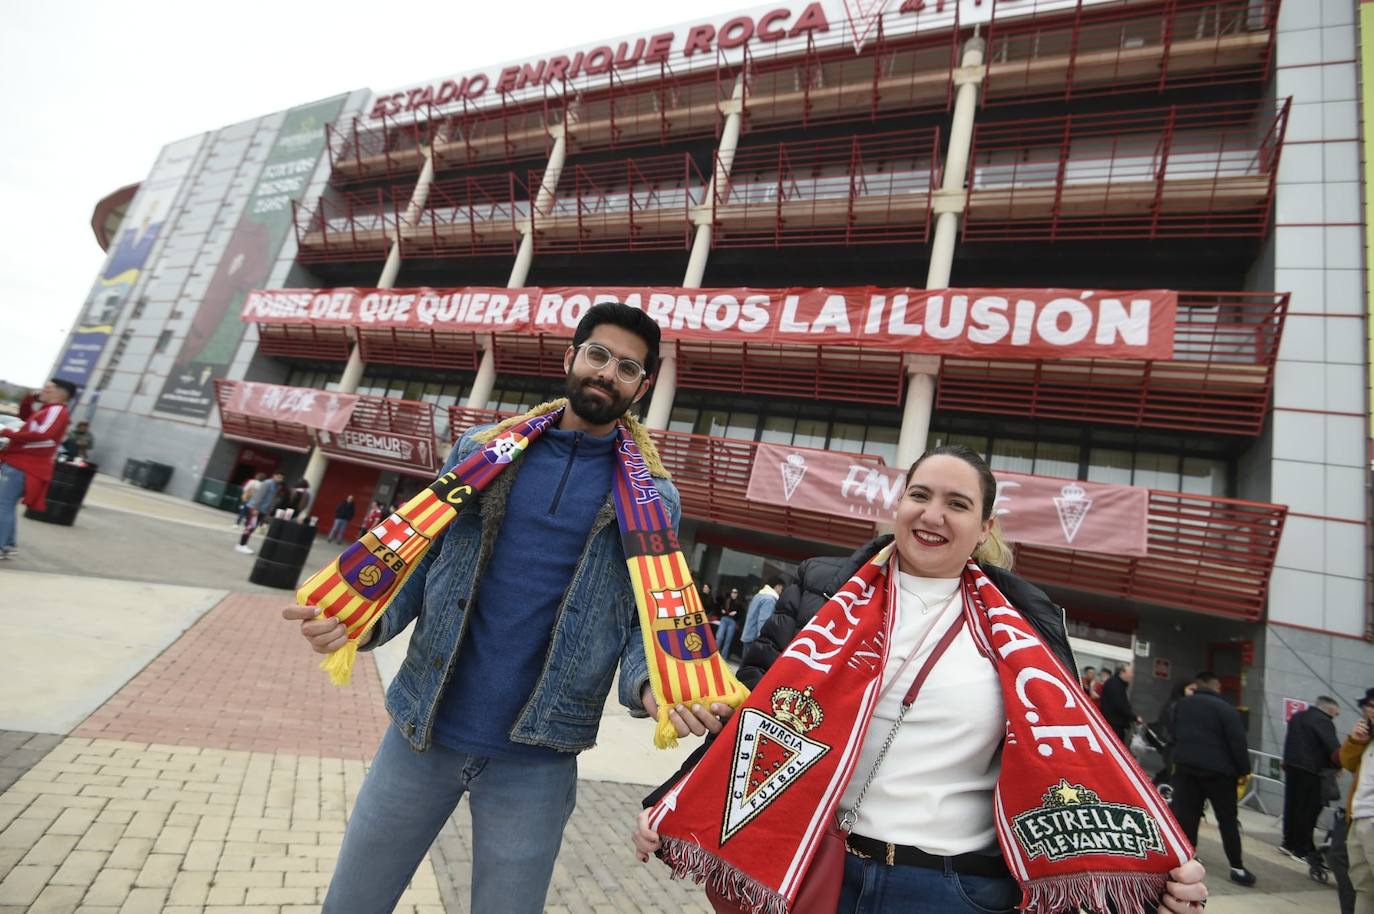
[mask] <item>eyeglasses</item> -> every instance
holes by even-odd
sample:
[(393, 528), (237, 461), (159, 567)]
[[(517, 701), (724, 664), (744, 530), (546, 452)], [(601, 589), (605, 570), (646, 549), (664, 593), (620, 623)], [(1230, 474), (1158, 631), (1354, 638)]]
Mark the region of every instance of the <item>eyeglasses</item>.
[(599, 371), (615, 361), (616, 365), (616, 376), (619, 381), (628, 384), (639, 383), (647, 374), (645, 367), (638, 361), (627, 358), (618, 358), (605, 347), (597, 343), (587, 342), (579, 347), (588, 366), (594, 370)]

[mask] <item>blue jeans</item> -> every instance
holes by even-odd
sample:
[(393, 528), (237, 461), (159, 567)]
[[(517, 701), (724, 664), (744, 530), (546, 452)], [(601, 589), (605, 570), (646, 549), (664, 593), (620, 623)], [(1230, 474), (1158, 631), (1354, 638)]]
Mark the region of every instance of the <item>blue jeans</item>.
[(341, 543), (348, 522), (346, 519), (336, 518), (333, 523), (326, 539), (329, 542), (333, 542), (337, 539)]
[(427, 851), (464, 793), (468, 793), (473, 831), (473, 851), (470, 911), (516, 914), (541, 913), (565, 827), (576, 801), (577, 756), (537, 762), (478, 757), (433, 744), (424, 752), (413, 751), (395, 726), (389, 726), (362, 786), (345, 833), (337, 864), (323, 907), (324, 914), (387, 914), (392, 911)]
[(947, 861), (945, 871), (905, 865), (888, 866), (880, 861), (860, 858), (851, 853), (846, 854), (844, 876), (837, 914), (991, 914), (1012, 912), (1021, 899), (1021, 891), (1014, 879), (964, 875), (953, 872)]
[(717, 646), (722, 659), (729, 659), (729, 653), (739, 629), (736, 620), (730, 617), (722, 616), (720, 620), (717, 635)]
[(26, 478), (24, 472), (6, 464), (0, 464), (0, 548), (8, 549), (16, 547), (17, 516), (18, 506), (24, 494)]

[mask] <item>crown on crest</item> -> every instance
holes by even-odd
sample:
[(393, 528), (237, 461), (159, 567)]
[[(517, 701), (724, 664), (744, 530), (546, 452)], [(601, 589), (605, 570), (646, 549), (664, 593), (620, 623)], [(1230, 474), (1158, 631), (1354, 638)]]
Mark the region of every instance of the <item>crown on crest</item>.
[(771, 700), (774, 716), (780, 721), (798, 732), (803, 734), (819, 726), (823, 721), (824, 713), (820, 703), (810, 696), (814, 687), (808, 684), (802, 692), (787, 686), (779, 688), (772, 693)]
[(1081, 486), (1074, 484), (1065, 485), (1061, 490), (1061, 495), (1068, 500), (1077, 500), (1084, 499), (1086, 495), (1086, 491)]

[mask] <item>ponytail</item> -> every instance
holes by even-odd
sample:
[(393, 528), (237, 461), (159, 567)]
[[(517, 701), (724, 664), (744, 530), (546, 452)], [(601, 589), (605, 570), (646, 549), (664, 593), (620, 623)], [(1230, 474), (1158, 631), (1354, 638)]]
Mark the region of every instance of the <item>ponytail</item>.
[(974, 551), (972, 557), (974, 561), (980, 565), (993, 565), (1008, 570), (1012, 569), (1014, 558), (1012, 548), (1003, 540), (999, 522), (994, 518), (986, 538)]

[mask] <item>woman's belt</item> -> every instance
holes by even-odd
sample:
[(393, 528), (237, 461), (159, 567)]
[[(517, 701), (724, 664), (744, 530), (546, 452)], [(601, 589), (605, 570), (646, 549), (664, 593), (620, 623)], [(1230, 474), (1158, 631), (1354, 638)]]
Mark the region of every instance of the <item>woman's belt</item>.
[(880, 841), (851, 833), (847, 838), (847, 848), (849, 852), (862, 859), (873, 859), (888, 865), (905, 865), (945, 871), (947, 860), (950, 869), (959, 874), (995, 878), (1009, 878), (1010, 874), (1002, 856), (969, 853), (948, 857), (930, 854), (916, 847)]

